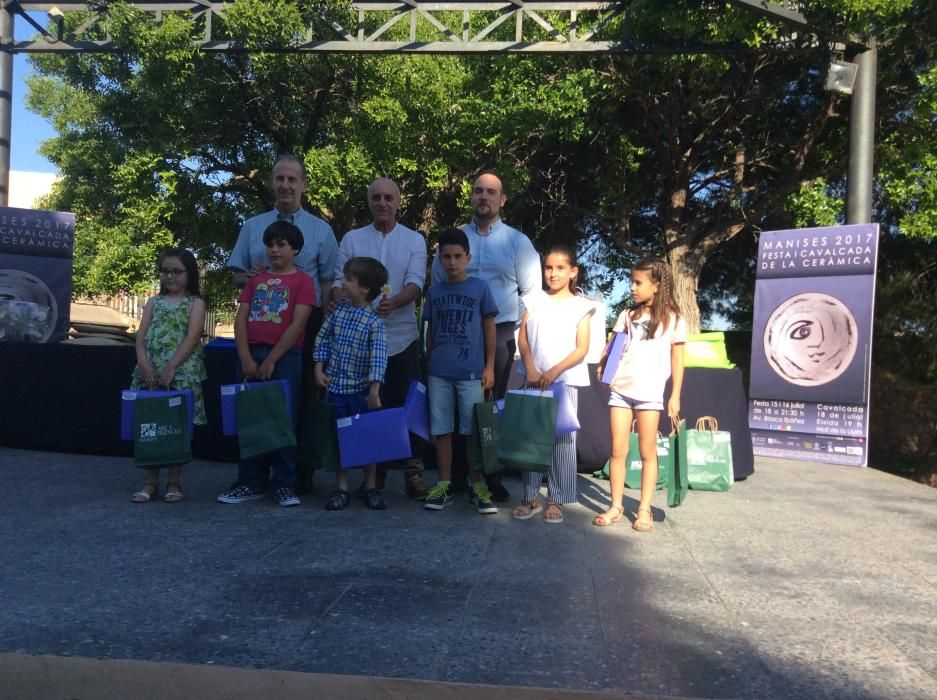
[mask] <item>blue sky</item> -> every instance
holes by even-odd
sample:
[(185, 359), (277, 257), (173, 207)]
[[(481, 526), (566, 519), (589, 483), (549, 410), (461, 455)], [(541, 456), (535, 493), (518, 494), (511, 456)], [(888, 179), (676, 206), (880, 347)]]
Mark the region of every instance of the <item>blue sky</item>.
[[(40, 142), (53, 136), (54, 132), (50, 124), (26, 109), (25, 101), (26, 95), (25, 77), (31, 73), (26, 54), (15, 54), (14, 59), (13, 75), (14, 81), (12, 99), (13, 100), (11, 146), (11, 170), (22, 171), (55, 172), (55, 167), (47, 160), (41, 157), (37, 152)], [(15, 22), (15, 35), (17, 39), (26, 38), (34, 30), (24, 21)]]

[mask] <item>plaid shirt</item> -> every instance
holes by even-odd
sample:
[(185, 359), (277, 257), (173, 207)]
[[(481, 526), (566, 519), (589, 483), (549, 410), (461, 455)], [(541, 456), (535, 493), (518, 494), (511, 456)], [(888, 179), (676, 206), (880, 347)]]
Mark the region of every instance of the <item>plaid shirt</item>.
[(330, 380), (329, 391), (338, 394), (348, 394), (368, 389), (372, 382), (383, 382), (387, 363), (387, 350), (383, 323), (370, 306), (356, 307), (346, 300), (326, 319), (317, 337), (313, 355), (314, 361), (326, 363), (326, 373)]

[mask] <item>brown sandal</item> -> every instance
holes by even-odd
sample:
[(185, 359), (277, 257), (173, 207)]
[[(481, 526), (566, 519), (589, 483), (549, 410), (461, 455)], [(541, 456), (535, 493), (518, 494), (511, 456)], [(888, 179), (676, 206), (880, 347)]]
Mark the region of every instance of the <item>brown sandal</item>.
[[(653, 529), (653, 516), (650, 508), (639, 508), (635, 515), (635, 520), (632, 525), (632, 529), (639, 532), (647, 532)], [(647, 514), (647, 518), (642, 518), (642, 512)]]
[[(603, 527), (612, 525), (620, 521), (623, 516), (623, 508), (620, 506), (611, 506), (608, 512), (595, 516), (592, 522), (593, 525)], [(614, 510), (614, 515), (608, 515), (613, 512)]]
[[(546, 524), (558, 524), (562, 523), (564, 519), (563, 509), (563, 505), (552, 501), (547, 503), (546, 508), (544, 511), (543, 519)], [(554, 517), (550, 517), (552, 513)]]

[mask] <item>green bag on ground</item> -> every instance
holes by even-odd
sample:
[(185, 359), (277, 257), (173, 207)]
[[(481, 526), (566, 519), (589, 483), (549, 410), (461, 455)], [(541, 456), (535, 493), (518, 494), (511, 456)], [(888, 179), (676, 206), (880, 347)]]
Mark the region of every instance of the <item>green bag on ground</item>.
[(672, 466), (667, 478), (667, 498), (668, 506), (673, 507), (681, 505), (685, 499), (688, 487), (687, 472), (687, 433), (685, 421), (681, 419), (677, 424), (671, 418), (673, 427), (669, 437)]
[(297, 458), (299, 462), (317, 470), (334, 472), (339, 468), (340, 460), (338, 443), (336, 410), (333, 405), (316, 397), (310, 397), (303, 403), (297, 438), (298, 445)]
[(496, 402), (485, 402), (475, 404), (474, 411), (473, 433), (469, 441), (470, 449), (470, 462), (474, 469), (484, 474), (493, 474), (503, 470), (503, 466), (498, 459), (498, 447), (501, 429), (501, 419)]
[[(633, 427), (629, 437), (629, 449), (626, 459), (625, 487), (632, 489), (640, 489), (643, 470), (643, 464), (640, 453), (638, 436)], [(656, 437), (658, 465), (658, 472), (656, 484), (656, 489), (665, 488), (672, 463), (669, 439), (657, 432)]]
[(181, 465), (191, 461), (190, 423), (184, 396), (139, 398), (134, 401), (134, 462), (136, 467), (151, 468)]
[(282, 386), (278, 383), (249, 385), (235, 396), (238, 434), (241, 459), (246, 459), (296, 445), (295, 434)]
[(706, 416), (698, 419), (695, 430), (687, 430), (687, 477), (690, 488), (695, 490), (723, 492), (729, 490), (734, 482), (734, 474), (730, 432), (718, 430), (718, 423), (714, 417)]
[(500, 437), (497, 449), (497, 457), (504, 467), (546, 473), (552, 465), (555, 437), (557, 409), (558, 402), (550, 396), (519, 394), (509, 392), (505, 398)]
[(731, 369), (736, 366), (729, 361), (725, 345), (725, 337), (723, 332), (689, 333), (684, 347), (685, 367), (697, 367), (727, 369)]

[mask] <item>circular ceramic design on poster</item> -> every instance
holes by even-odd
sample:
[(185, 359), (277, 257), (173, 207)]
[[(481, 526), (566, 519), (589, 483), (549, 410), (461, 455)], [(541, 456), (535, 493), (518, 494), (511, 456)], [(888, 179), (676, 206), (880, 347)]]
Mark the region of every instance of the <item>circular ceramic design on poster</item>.
[(828, 383), (841, 375), (850, 364), (855, 354), (858, 342), (856, 322), (848, 308), (838, 299), (823, 293), (803, 293), (787, 299), (778, 306), (771, 315), (766, 326), (764, 337), (765, 354), (773, 370), (788, 382), (802, 386), (816, 386)]
[(0, 274), (0, 341), (37, 342), (46, 342), (52, 334), (56, 324), (58, 313), (56, 300), (48, 286), (39, 278), (25, 271), (13, 269), (1, 269)]

